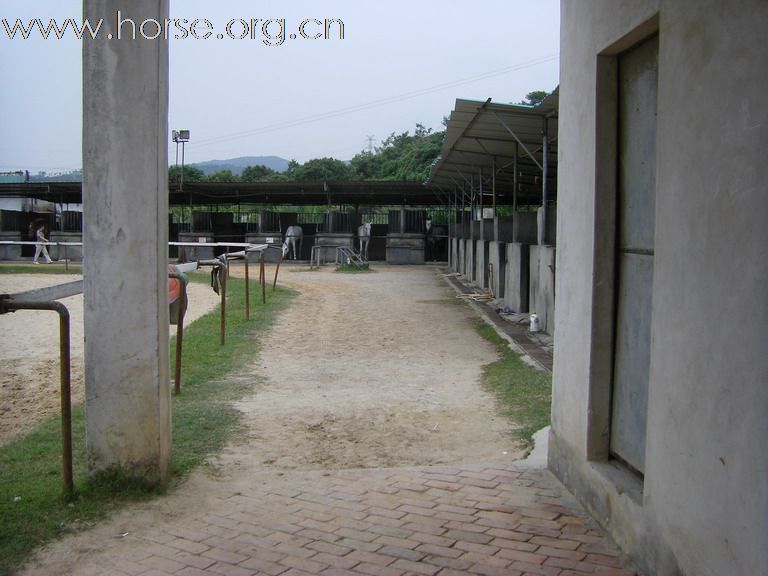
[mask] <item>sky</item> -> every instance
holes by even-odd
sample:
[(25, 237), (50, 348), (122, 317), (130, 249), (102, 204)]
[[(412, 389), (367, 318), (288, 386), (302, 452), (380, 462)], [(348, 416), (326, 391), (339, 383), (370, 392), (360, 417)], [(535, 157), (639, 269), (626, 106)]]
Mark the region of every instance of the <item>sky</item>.
[[(179, 19), (180, 27), (170, 26), (169, 130), (190, 129), (190, 141), (186, 146), (186, 163), (246, 156), (273, 155), (304, 162), (312, 158), (329, 157), (347, 160), (370, 145), (380, 145), (390, 133), (413, 132), (417, 122), (438, 131), (458, 98), (518, 103), (532, 90), (553, 90), (559, 83), (559, 0), (319, 0), (247, 1), (171, 0), (171, 19)], [(81, 168), (82, 85), (81, 44), (69, 30), (64, 39), (41, 39), (39, 32), (11, 40), (0, 22), (0, 73), (4, 83), (0, 95), (0, 171), (58, 172)], [(0, 16), (9, 23), (39, 18), (46, 26), (53, 17), (60, 26), (67, 18), (83, 20), (80, 0), (2, 0)], [(331, 37), (313, 39), (326, 19), (344, 22), (344, 39), (339, 39), (338, 24), (330, 25)], [(169, 160), (173, 164), (176, 150), (169, 134)], [(120, 16), (131, 17), (131, 1), (127, 0)], [(244, 20), (253, 32), (241, 40)], [(212, 35), (205, 40), (206, 19), (211, 23)], [(187, 31), (197, 18), (196, 39)], [(226, 36), (226, 25), (234, 20), (229, 32), (239, 39)], [(305, 40), (299, 33), (299, 24), (305, 22)], [(148, 35), (155, 31), (150, 24), (145, 30)]]

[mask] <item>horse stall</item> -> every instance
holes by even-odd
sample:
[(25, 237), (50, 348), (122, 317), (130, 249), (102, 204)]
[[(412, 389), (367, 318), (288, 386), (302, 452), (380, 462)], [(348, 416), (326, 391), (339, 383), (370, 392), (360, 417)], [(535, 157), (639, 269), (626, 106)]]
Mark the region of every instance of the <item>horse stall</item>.
[(554, 246), (535, 245), (530, 247), (530, 277), (529, 310), (536, 313), (540, 319), (542, 330), (550, 335), (554, 335), (555, 300), (555, 254), (556, 250)]
[(540, 318), (542, 329), (549, 334), (554, 335), (555, 295), (556, 211), (554, 207), (548, 207), (546, 214), (546, 226), (544, 226), (544, 210), (540, 207), (536, 213), (537, 223), (537, 236), (540, 243), (530, 247), (530, 279), (529, 308), (531, 312), (536, 312)]
[(506, 306), (516, 312), (528, 312), (529, 308), (530, 274), (530, 245), (535, 244), (537, 236), (536, 212), (517, 212), (512, 215), (511, 238), (507, 222), (499, 222), (499, 233), (506, 241), (505, 289), (504, 298)]
[[(295, 225), (297, 221), (297, 213), (280, 213), (269, 211), (263, 211), (258, 213), (258, 218), (256, 224), (257, 230), (246, 233), (244, 241), (253, 244), (266, 244), (282, 246), (284, 240), (283, 235), (283, 231), (288, 229), (291, 225)], [(281, 255), (280, 251), (271, 249), (264, 252), (264, 260), (268, 263), (274, 263), (280, 260)], [(253, 253), (249, 254), (249, 261), (256, 261), (261, 258), (261, 254), (257, 253)]]
[(321, 262), (336, 262), (336, 249), (340, 247), (354, 249), (355, 237), (351, 230), (351, 222), (350, 215), (344, 212), (336, 211), (331, 211), (325, 214), (322, 229), (316, 233), (314, 244), (317, 252), (316, 258)]
[(514, 221), (513, 217), (495, 216), (493, 223), (493, 239), (489, 244), (489, 253), (488, 257), (489, 267), (489, 287), (497, 298), (504, 299), (506, 291), (506, 257), (507, 243), (513, 239)]
[(386, 240), (386, 261), (390, 264), (424, 264), (425, 250), (425, 232), (426, 210), (409, 210), (401, 209), (389, 211), (388, 222), (389, 230)]

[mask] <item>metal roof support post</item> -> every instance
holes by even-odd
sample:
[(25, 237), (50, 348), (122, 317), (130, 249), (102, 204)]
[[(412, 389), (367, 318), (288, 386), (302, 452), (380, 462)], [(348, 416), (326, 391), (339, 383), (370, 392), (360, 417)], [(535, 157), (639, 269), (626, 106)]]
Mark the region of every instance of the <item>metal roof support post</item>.
[(479, 199), (480, 221), (480, 240), (485, 240), (485, 233), (484, 216), (483, 212), (484, 208), (484, 193), (483, 186), (482, 167), (478, 168), (479, 173), (478, 177), (479, 181)]
[(514, 219), (516, 218), (517, 208), (518, 180), (518, 167), (519, 145), (515, 142), (515, 153), (513, 165), (513, 242), (517, 242), (518, 236), (518, 226), (515, 225)]
[(496, 158), (494, 155), (492, 158), (492, 203), (494, 211), (494, 218), (496, 215)]
[(548, 135), (548, 119), (545, 115), (543, 119), (543, 156), (542, 179), (542, 226), (541, 237), (539, 240), (539, 244), (547, 244), (547, 196), (548, 192), (547, 188), (549, 140)]

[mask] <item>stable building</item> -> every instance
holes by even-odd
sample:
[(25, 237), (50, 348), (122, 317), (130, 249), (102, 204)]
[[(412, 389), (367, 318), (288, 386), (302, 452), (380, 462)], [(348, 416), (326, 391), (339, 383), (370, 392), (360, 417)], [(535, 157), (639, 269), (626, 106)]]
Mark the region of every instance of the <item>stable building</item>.
[(762, 0), (727, 2), (691, 0), (639, 0), (632, 2), (595, 1), (561, 2), (561, 72), (559, 126), (559, 161), (556, 343), (549, 466), (648, 575), (768, 575), (768, 454), (763, 443), (768, 436), (768, 297), (768, 194), (766, 75), (768, 55), (763, 38), (768, 27), (768, 4)]

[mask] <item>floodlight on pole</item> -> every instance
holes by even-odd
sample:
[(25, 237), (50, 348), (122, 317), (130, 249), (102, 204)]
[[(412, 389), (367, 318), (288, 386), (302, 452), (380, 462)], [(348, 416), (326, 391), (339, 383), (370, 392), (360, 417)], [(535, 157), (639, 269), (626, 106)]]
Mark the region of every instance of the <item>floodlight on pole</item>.
[(190, 139), (190, 130), (172, 130), (172, 139), (176, 144), (176, 165), (178, 169), (178, 146), (180, 142), (182, 146), (182, 160), (179, 184), (179, 190), (183, 190), (184, 165), (185, 145)]

